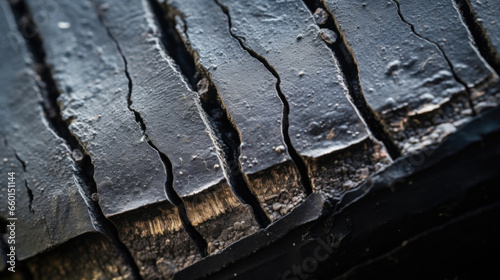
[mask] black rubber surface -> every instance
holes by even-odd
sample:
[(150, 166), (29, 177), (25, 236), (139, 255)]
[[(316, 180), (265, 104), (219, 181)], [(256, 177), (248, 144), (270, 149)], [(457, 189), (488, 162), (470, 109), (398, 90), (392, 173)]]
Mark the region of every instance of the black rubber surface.
[[(0, 3), (0, 174), (16, 173), (16, 212), (9, 213), (7, 177), (0, 185), (0, 274), (3, 279), (256, 279), (308, 279), (411, 278), (428, 277), (440, 279), (474, 277), (492, 278), (497, 243), (498, 186), (500, 120), (498, 102), (500, 95), (499, 68), (500, 28), (496, 16), (500, 1), (438, 0), (415, 1), (399, 0), (381, 1), (299, 0), (283, 1), (163, 0), (8, 0)], [(8, 272), (9, 234), (9, 218), (16, 218), (16, 273)]]

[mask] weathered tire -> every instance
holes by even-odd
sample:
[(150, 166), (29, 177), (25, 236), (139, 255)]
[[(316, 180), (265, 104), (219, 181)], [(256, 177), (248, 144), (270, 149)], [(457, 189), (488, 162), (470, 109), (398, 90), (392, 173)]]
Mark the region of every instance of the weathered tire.
[(489, 254), (498, 251), (500, 191), (498, 187), (500, 156), (500, 78), (500, 26), (496, 21), (500, 6), (499, 0), (376, 1), (306, 0), (272, 1), (130, 0), (122, 1), (12, 0), (0, 3), (0, 67), (1, 173), (0, 202), (2, 279), (183, 279), (214, 278), (264, 279), (391, 278), (433, 276), (440, 278), (479, 276), (489, 279), (499, 275)]

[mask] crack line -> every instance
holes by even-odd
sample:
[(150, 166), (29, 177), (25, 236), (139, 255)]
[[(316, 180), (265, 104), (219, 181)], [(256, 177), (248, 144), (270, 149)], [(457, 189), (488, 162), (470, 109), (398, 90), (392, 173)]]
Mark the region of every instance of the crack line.
[[(29, 205), (28, 205), (30, 213), (34, 214), (35, 212), (33, 208), (32, 207), (33, 200), (34, 198), (33, 193), (31, 188), (29, 188), (29, 187), (26, 174), (28, 174), (26, 164), (26, 162), (22, 159), (21, 158), (17, 152), (17, 150), (12, 147), (10, 147), (15, 157), (17, 161), (21, 164), (24, 174), (23, 179), (26, 190), (28, 195), (29, 201)], [(2, 138), (3, 141), (6, 147), (9, 147), (9, 146), (8, 142), (6, 138)]]
[(104, 19), (102, 13), (98, 12), (98, 17), (101, 24), (106, 31), (107, 35), (113, 42), (124, 64), (124, 72), (128, 82), (127, 108), (134, 114), (136, 122), (140, 125), (144, 138), (150, 147), (157, 152), (165, 169), (166, 173), (165, 192), (167, 200), (173, 204), (178, 210), (180, 219), (185, 229), (190, 237), (195, 243), (203, 256), (206, 255), (207, 242), (203, 237), (196, 229), (189, 220), (184, 203), (175, 190), (173, 186), (174, 177), (172, 163), (166, 154), (160, 151), (148, 136), (146, 132), (147, 128), (144, 120), (139, 111), (132, 108), (132, 100), (133, 84), (132, 79), (128, 70), (128, 62), (123, 52), (117, 39), (115, 38), (110, 29), (106, 24)]
[(312, 184), (309, 175), (309, 169), (304, 159), (297, 151), (294, 147), (289, 136), (289, 114), (290, 108), (287, 100), (281, 89), (281, 79), (276, 69), (262, 56), (247, 46), (245, 44), (241, 38), (233, 33), (232, 28), (232, 22), (228, 7), (222, 4), (218, 0), (214, 0), (215, 2), (221, 9), (227, 17), (228, 26), (229, 32), (231, 35), (248, 54), (262, 63), (265, 68), (273, 75), (276, 80), (275, 89), (283, 105), (283, 110), (281, 126), (282, 128), (282, 136), (292, 161), (298, 170), (301, 178), (301, 182), (307, 195), (312, 194)]
[(19, 162), (21, 163), (24, 174), (23, 179), (24, 183), (29, 199), (29, 205), (28, 205), (30, 213), (34, 214), (35, 212), (33, 208), (32, 209), (32, 205), (34, 197), (31, 188), (29, 188), (26, 174), (27, 174), (26, 164), (24, 160), (22, 160), (15, 149), (11, 147), (11, 148), (13, 151), (14, 155)]
[(413, 33), (418, 37), (423, 40), (437, 47), (440, 52), (447, 63), (450, 70), (455, 80), (459, 83), (466, 89), (468, 102), (470, 107), (472, 111), (473, 116), (476, 116), (477, 114), (475, 110), (473, 102), (471, 98), (472, 92), (470, 88), (465, 81), (460, 78), (456, 72), (454, 66), (442, 47), (437, 43), (421, 35), (416, 31), (415, 26), (405, 19), (402, 13), (399, 0), (390, 0), (397, 5), (397, 12), (399, 17), (401, 21), (408, 25)]

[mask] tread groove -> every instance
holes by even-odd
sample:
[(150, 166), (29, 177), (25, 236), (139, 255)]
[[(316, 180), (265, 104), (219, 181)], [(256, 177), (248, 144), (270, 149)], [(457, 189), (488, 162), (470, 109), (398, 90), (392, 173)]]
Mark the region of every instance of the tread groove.
[[(222, 154), (224, 164), (223, 168), (232, 191), (240, 201), (250, 207), (257, 222), (262, 227), (267, 227), (270, 221), (256, 197), (249, 189), (247, 179), (243, 171), (239, 162), (241, 140), (239, 132), (221, 99), (216, 87), (207, 70), (197, 63), (197, 53), (189, 48), (181, 37), (176, 28), (175, 17), (178, 16), (182, 19), (182, 15), (171, 6), (167, 6), (163, 9), (153, 0), (151, 0), (154, 13), (161, 29), (163, 40), (162, 40), (167, 52), (179, 67), (187, 82), (192, 91), (198, 91), (202, 113), (208, 120), (211, 131), (217, 138), (214, 143)], [(185, 24), (184, 28), (188, 28)]]
[(46, 54), (43, 45), (43, 41), (39, 34), (30, 9), (24, 0), (10, 2), (10, 6), (15, 18), (19, 29), (25, 40), (28, 49), (34, 62), (32, 66), (34, 71), (40, 76), (42, 82), (38, 83), (43, 101), (41, 104), (48, 128), (52, 130), (66, 145), (67, 148), (76, 151), (81, 152), (83, 156), (81, 160), (77, 160), (73, 158), (75, 173), (80, 194), (84, 200), (88, 208), (89, 214), (94, 223), (95, 228), (109, 238), (123, 261), (130, 269), (132, 279), (141, 279), (137, 265), (134, 261), (130, 252), (123, 242), (119, 239), (117, 230), (113, 223), (105, 217), (96, 199), (92, 199), (92, 195), (97, 193), (96, 183), (93, 178), (94, 171), (94, 167), (90, 157), (78, 140), (70, 131), (68, 125), (62, 118), (60, 110), (57, 102), (60, 92), (52, 75), (52, 71), (46, 59)]
[(124, 63), (124, 72), (128, 82), (127, 108), (134, 114), (135, 120), (141, 127), (142, 133), (149, 146), (157, 152), (164, 166), (167, 177), (165, 184), (165, 194), (167, 198), (178, 210), (181, 221), (190, 238), (195, 242), (202, 255), (206, 255), (207, 242), (202, 236), (194, 227), (189, 220), (182, 200), (174, 189), (173, 186), (173, 175), (172, 164), (168, 156), (159, 150), (149, 138), (146, 132), (147, 128), (143, 118), (139, 112), (132, 108), (132, 100), (133, 84), (132, 79), (128, 70), (128, 62), (118, 42), (105, 22), (101, 14), (98, 11), (98, 17), (101, 24), (105, 29), (108, 36), (113, 42)]
[(241, 142), (240, 134), (236, 126), (232, 120), (225, 106), (219, 96), (219, 94), (212, 80), (204, 77), (198, 84), (198, 93), (200, 94), (201, 108), (205, 113), (210, 126), (217, 138), (217, 145), (219, 150), (223, 151), (226, 163), (223, 167), (231, 188), (240, 201), (250, 206), (257, 222), (261, 227), (265, 228), (270, 224), (270, 220), (265, 213), (256, 197), (249, 188), (247, 179), (243, 171), (239, 161)]
[(233, 33), (231, 18), (228, 8), (216, 0), (214, 0), (215, 2), (222, 10), (227, 17), (228, 27), (231, 36), (238, 41), (239, 45), (251, 56), (261, 62), (269, 72), (273, 75), (276, 80), (275, 88), (283, 105), (283, 112), (281, 125), (283, 138), (289, 154), (301, 177), (301, 182), (307, 195), (312, 194), (312, 185), (308, 170), (309, 169), (305, 161), (293, 146), (288, 132), (289, 130), (289, 114), (290, 108), (285, 96), (281, 90), (281, 79), (277, 71), (270, 64), (266, 59), (244, 44), (243, 39)]
[(462, 85), (466, 89), (468, 102), (470, 107), (472, 111), (472, 116), (476, 116), (477, 114), (474, 108), (474, 104), (471, 98), (472, 92), (470, 88), (465, 81), (464, 81), (458, 76), (452, 63), (443, 48), (437, 43), (418, 33), (415, 28), (413, 24), (406, 20), (402, 13), (399, 0), (391, 0), (396, 4), (397, 8), (397, 12), (399, 17), (401, 21), (408, 25), (413, 33), (418, 37), (437, 47), (448, 65), (451, 72), (455, 80)]
[(340, 70), (344, 77), (348, 91), (348, 98), (354, 106), (359, 116), (365, 123), (370, 133), (379, 141), (383, 143), (392, 159), (395, 160), (401, 156), (401, 152), (390, 135), (379, 116), (368, 104), (364, 96), (360, 81), (358, 65), (353, 52), (349, 45), (345, 36), (341, 30), (333, 14), (324, 2), (324, 0), (302, 0), (309, 9), (312, 15), (318, 7), (328, 13), (328, 18), (325, 24), (317, 25), (321, 28), (326, 28), (331, 30), (337, 34), (338, 38), (333, 44), (325, 44), (334, 54), (338, 61)]
[(479, 52), (483, 58), (493, 69), (497, 75), (500, 75), (500, 56), (492, 45), (488, 35), (478, 19), (471, 5), (469, 0), (452, 0), (454, 6), (457, 10), (468, 29), (473, 40)]

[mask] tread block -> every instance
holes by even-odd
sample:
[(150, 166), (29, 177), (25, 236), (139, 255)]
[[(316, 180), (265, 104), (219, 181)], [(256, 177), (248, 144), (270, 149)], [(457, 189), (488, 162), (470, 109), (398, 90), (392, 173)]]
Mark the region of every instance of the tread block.
[[(331, 196), (340, 194), (345, 188), (331, 182), (338, 182), (347, 173), (356, 173), (355, 169), (370, 166), (366, 171), (371, 172), (381, 167), (384, 159), (377, 157), (382, 164), (375, 166), (370, 158), (374, 159), (373, 146), (377, 145), (379, 149), (385, 149), (379, 144), (375, 144), (370, 137), (366, 127), (347, 96), (347, 87), (337, 60), (322, 38), (322, 34), (313, 17), (301, 0), (280, 3), (273, 1), (220, 1), (222, 5), (227, 7), (234, 36), (241, 38), (245, 45), (256, 53), (271, 67), (275, 70), (280, 80), (280, 89), (288, 104), (289, 110), (288, 120), (289, 124), (288, 132), (293, 146), (309, 167), (308, 174), (312, 181), (314, 190), (323, 192)], [(361, 141), (365, 141), (366, 150), (360, 149), (355, 152), (360, 154), (359, 159), (364, 159), (354, 164), (359, 168), (337, 168), (346, 161), (338, 159), (338, 154), (342, 151), (347, 151)], [(317, 166), (319, 157), (322, 162), (328, 162), (327, 158), (335, 159), (339, 165), (328, 164)], [(354, 187), (360, 183), (351, 181), (350, 188)]]
[[(99, 195), (99, 203), (103, 212), (107, 217), (166, 199), (164, 186), (166, 179), (165, 169), (156, 151), (149, 147), (143, 136), (140, 125), (135, 119), (134, 113), (128, 109), (128, 81), (123, 60), (115, 44), (101, 24), (93, 3), (89, 1), (58, 1), (58, 11), (50, 17), (38, 19), (39, 34), (43, 39), (47, 62), (52, 66), (54, 78), (60, 89), (59, 102), (64, 119), (70, 123), (69, 128), (79, 141), (91, 158), (95, 169), (94, 178), (96, 182)], [(31, 10), (44, 9), (45, 1), (37, 0), (27, 0)]]
[(425, 39), (438, 45), (450, 65), (457, 80), (467, 87), (469, 98), (473, 105), (476, 112), (480, 112), (487, 108), (495, 107), (500, 99), (500, 81), (497, 75), (487, 62), (481, 55), (477, 46), (479, 42), (475, 42), (471, 30), (467, 25), (463, 12), (455, 2), (442, 0), (438, 1), (424, 1), (426, 3), (400, 0), (398, 0), (401, 16), (410, 24), (418, 35)]
[[(15, 191), (16, 243), (17, 260), (23, 260), (84, 233), (95, 232), (86, 204), (79, 192), (79, 186), (75, 179), (74, 161), (71, 157), (71, 152), (63, 142), (48, 125), (40, 104), (42, 97), (36, 82), (37, 77), (30, 67), (31, 60), (6, 2), (0, 5), (0, 13), (5, 16), (0, 16), (0, 51), (3, 57), (0, 66), (0, 86), (2, 90), (0, 97), (0, 173), (15, 172)], [(0, 198), (3, 202), (0, 211), (1, 220), (11, 217), (7, 208), (8, 194), (6, 182), (0, 186)]]
[[(59, 102), (64, 119), (70, 123), (69, 128), (89, 155), (95, 168), (94, 179), (97, 185), (99, 203), (105, 216), (113, 221), (139, 208), (162, 202), (170, 204), (165, 193), (165, 184), (167, 180), (167, 172), (158, 152), (150, 146), (133, 111), (129, 107), (129, 79), (125, 62), (120, 49), (116, 42), (98, 16), (101, 11), (95, 4), (88, 1), (70, 2), (60, 0), (57, 13), (43, 22), (38, 22), (40, 35), (43, 39), (48, 62), (53, 67), (53, 76), (61, 91)], [(128, 241), (135, 237), (127, 236), (131, 229), (127, 226), (141, 226), (136, 223), (116, 223), (119, 238), (126, 244), (136, 263), (143, 265), (140, 272), (146, 278), (151, 273), (166, 273), (165, 278), (179, 268), (174, 266), (173, 271), (160, 270), (161, 263), (148, 263), (146, 259), (159, 250), (166, 250), (170, 248), (138, 247)], [(199, 253), (189, 256), (179, 256), (184, 253), (191, 253), (196, 246), (182, 226), (171, 234), (176, 236), (177, 246), (188, 248), (178, 252), (177, 258), (199, 257)], [(158, 244), (167, 239), (165, 235), (159, 235), (149, 228), (144, 228), (142, 240), (151, 244)], [(169, 221), (180, 221), (177, 211), (167, 211), (159, 217), (149, 217), (151, 223), (160, 218)], [(44, 1), (27, 1), (33, 11), (44, 5)]]
[[(436, 46), (414, 34), (409, 26), (399, 18), (398, 9), (394, 1), (379, 1), (375, 3), (365, 3), (361, 1), (354, 1), (344, 2), (332, 0), (326, 1), (348, 43), (351, 47), (359, 68), (361, 84), (365, 92), (365, 96), (368, 102), (377, 113), (407, 105), (413, 110), (421, 109), (432, 104), (438, 104), (453, 94), (463, 91), (463, 87), (454, 79), (446, 61)], [(430, 103), (418, 98), (425, 93), (434, 93), (438, 95)], [(392, 35), (387, 35), (390, 29)]]
[[(226, 163), (231, 167), (240, 165), (248, 180), (249, 188), (259, 200), (260, 204), (272, 221), (289, 212), (291, 208), (281, 211), (272, 207), (276, 203), (284, 203), (285, 198), (280, 202), (281, 197), (274, 186), (279, 186), (301, 199), (295, 202), (288, 201), (292, 208), (302, 201), (304, 191), (297, 168), (291, 163), (291, 159), (282, 135), (282, 118), (283, 106), (276, 90), (276, 79), (259, 61), (249, 55), (230, 34), (226, 17), (224, 13), (216, 3), (211, 1), (194, 1), (172, 1), (166, 9), (176, 9), (183, 17), (178, 17), (178, 25), (185, 25), (185, 33), (180, 34), (196, 58), (198, 66), (203, 69), (215, 85), (219, 96), (233, 123), (237, 128), (241, 138), (240, 154), (238, 163)], [(279, 173), (276, 169), (278, 165), (282, 165)]]
[(452, 1), (441, 0), (433, 1), (418, 1), (398, 0), (401, 14), (406, 21), (413, 26), (416, 33), (423, 38), (438, 45), (443, 51), (451, 65), (453, 70), (456, 75), (467, 87), (472, 88), (490, 79), (495, 75), (481, 57), (477, 49), (470, 40), (467, 28), (461, 19), (460, 14)]
[[(172, 188), (184, 202), (188, 218), (208, 242), (225, 245), (234, 241), (207, 229), (212, 228), (220, 228), (231, 222), (243, 221), (249, 233), (255, 232), (256, 224), (251, 211), (247, 205), (242, 204), (232, 192), (220, 167), (223, 163), (219, 158), (213, 141), (217, 141), (207, 125), (200, 107), (199, 96), (188, 88), (174, 64), (172, 58), (168, 57), (160, 41), (160, 31), (147, 3), (139, 1), (128, 1), (126, 5), (122, 5), (121, 1), (102, 1), (108, 6), (103, 14), (103, 20), (115, 40), (119, 44), (122, 54), (127, 59), (127, 69), (132, 83), (131, 108), (140, 115), (143, 120), (146, 136), (158, 151), (168, 158), (172, 167)], [(209, 245), (208, 252), (212, 253), (215, 249)], [(224, 200), (231, 203), (219, 203)], [(133, 17), (133, 24), (129, 22)]]
[(362, 1), (347, 1), (325, 0), (324, 2), (335, 18), (337, 26), (348, 45), (357, 63), (360, 81), (367, 103), (381, 118), (394, 140), (404, 153), (420, 150), (425, 146), (434, 144), (443, 134), (434, 137), (433, 132), (439, 132), (438, 126), (442, 124), (454, 129), (469, 119), (473, 112), (469, 105), (468, 95), (465, 87), (456, 80), (450, 67), (438, 46), (414, 33), (410, 25), (401, 19), (395, 1), (382, 1), (366, 3)]

